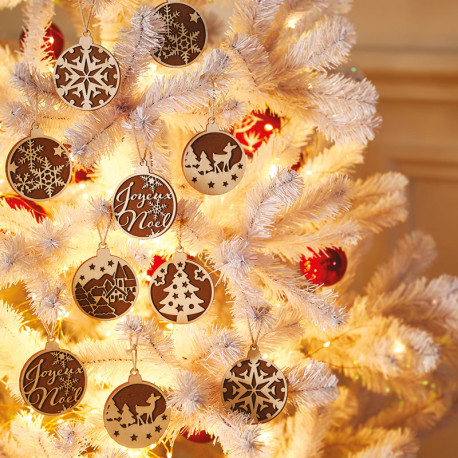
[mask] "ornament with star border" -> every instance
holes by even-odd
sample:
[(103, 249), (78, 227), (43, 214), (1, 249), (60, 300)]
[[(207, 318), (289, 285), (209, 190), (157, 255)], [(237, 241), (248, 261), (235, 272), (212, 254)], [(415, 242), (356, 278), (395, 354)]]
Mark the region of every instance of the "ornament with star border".
[(30, 136), (22, 139), (11, 148), (6, 161), (6, 175), (9, 183), (16, 193), (25, 198), (36, 201), (45, 201), (55, 197), (62, 193), (72, 178), (72, 168), (70, 158), (64, 145), (53, 138), (45, 135), (39, 126), (35, 125), (31, 130)]
[(247, 357), (236, 362), (225, 374), (222, 384), (222, 399), (226, 408), (245, 413), (256, 423), (264, 423), (271, 420), (281, 413), (287, 401), (287, 381), (281, 370), (271, 362), (262, 358), (258, 348), (253, 346), (248, 353)]
[(98, 109), (109, 103), (117, 93), (121, 78), (119, 65), (114, 57), (108, 50), (101, 46), (93, 43), (91, 35), (87, 32), (81, 36), (79, 44), (69, 48), (60, 56), (55, 65), (54, 72), (54, 81), (58, 95), (66, 103), (75, 108), (86, 111), (90, 111)]
[(139, 291), (139, 283), (133, 268), (123, 259), (112, 255), (107, 247), (100, 246), (97, 255), (83, 262), (74, 274), (72, 285), (73, 298), (80, 310), (90, 317), (105, 321), (116, 319), (126, 314), (136, 301)]
[(176, 251), (171, 261), (164, 263), (153, 273), (149, 290), (150, 302), (158, 314), (164, 319), (175, 324), (185, 324), (190, 323), (200, 318), (209, 310), (214, 298), (214, 286), (210, 276), (204, 267), (195, 262), (188, 259), (186, 253), (180, 251)]
[(170, 410), (167, 406), (165, 395), (157, 386), (142, 379), (140, 375), (137, 373), (130, 376), (128, 382), (117, 387), (109, 396), (104, 406), (103, 417), (105, 427), (110, 437), (120, 445), (129, 448), (143, 448), (159, 441), (167, 429), (170, 419)]
[(243, 148), (235, 137), (229, 133), (220, 129), (216, 122), (210, 122), (205, 131), (198, 134), (191, 139), (185, 147), (182, 159), (182, 166), (184, 174), (189, 184), (195, 189), (203, 194), (212, 195), (218, 195), (226, 193), (233, 189), (241, 180), (244, 174), (246, 166), (246, 157)]
[(164, 40), (160, 48), (152, 54), (153, 58), (162, 65), (169, 67), (183, 67), (188, 65), (195, 61), (201, 54), (206, 45), (207, 37), (207, 31), (205, 22), (202, 16), (193, 6), (178, 0), (170, 0), (157, 6), (155, 12), (165, 23)]
[(80, 360), (72, 353), (65, 349), (61, 349), (56, 341), (48, 341), (44, 350), (38, 352), (31, 356), (22, 369), (19, 380), (20, 391), (25, 403), (42, 415), (62, 415), (75, 407), (82, 401), (87, 385), (87, 377), (85, 369)]
[(158, 237), (165, 233), (172, 225), (176, 216), (177, 208), (177, 201), (175, 193), (170, 184), (163, 177), (151, 173), (147, 165), (139, 165), (135, 173), (125, 178), (116, 189), (113, 195), (113, 212), (115, 221), (119, 227), (130, 236), (141, 239), (149, 239)]

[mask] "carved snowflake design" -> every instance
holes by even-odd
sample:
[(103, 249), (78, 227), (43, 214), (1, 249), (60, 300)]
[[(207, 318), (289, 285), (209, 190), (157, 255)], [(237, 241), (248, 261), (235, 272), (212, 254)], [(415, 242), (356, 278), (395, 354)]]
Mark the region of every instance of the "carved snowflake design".
[(161, 195), (160, 196), (156, 196), (155, 200), (147, 202), (151, 208), (147, 211), (147, 214), (152, 214), (155, 221), (157, 220), (159, 216), (166, 216), (167, 213), (163, 211), (167, 208), (167, 204), (161, 202), (165, 196)]
[(95, 44), (87, 37), (82, 37), (80, 44), (70, 48), (57, 60), (54, 75), (58, 95), (70, 105), (83, 110), (93, 110), (104, 106), (116, 95), (120, 80), (120, 74), (118, 65), (114, 57), (104, 48)]
[(71, 374), (67, 373), (66, 375), (58, 377), (62, 383), (62, 384), (58, 386), (58, 390), (60, 391), (64, 391), (67, 396), (68, 396), (71, 391), (75, 391), (76, 390), (76, 386), (74, 386), (78, 383), (78, 379), (74, 376), (73, 379)]
[[(199, 39), (203, 33), (205, 36), (205, 26), (198, 12), (189, 6), (177, 3), (172, 3), (160, 7), (157, 12), (162, 18), (165, 24), (165, 40), (163, 46), (155, 55), (158, 60), (166, 65), (177, 66), (187, 65), (197, 58), (203, 49), (202, 40)], [(174, 60), (173, 62), (169, 59), (176, 56), (180, 61)], [(199, 26), (199, 30), (192, 29)]]
[(156, 187), (161, 186), (162, 182), (155, 177), (156, 176), (148, 175), (142, 175), (142, 177), (141, 177), (144, 182), (144, 184), (142, 188), (144, 189), (148, 188), (149, 189), (153, 192), (155, 192), (156, 188)]
[(57, 352), (51, 352), (51, 353), (54, 358), (52, 365), (60, 365), (64, 368), (66, 368), (67, 362), (73, 361), (73, 358), (68, 354), (63, 352), (59, 352), (55, 351)]
[(248, 358), (240, 361), (230, 369), (226, 374), (223, 383), (223, 398), (227, 407), (232, 410), (242, 411), (246, 413), (256, 422), (262, 422), (269, 421), (281, 412), (287, 400), (287, 389), (286, 380), (282, 372), (271, 362), (258, 358)]

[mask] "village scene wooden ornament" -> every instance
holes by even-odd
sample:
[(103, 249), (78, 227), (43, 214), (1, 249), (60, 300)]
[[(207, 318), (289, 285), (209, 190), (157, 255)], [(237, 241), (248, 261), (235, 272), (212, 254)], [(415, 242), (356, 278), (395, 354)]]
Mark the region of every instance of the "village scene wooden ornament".
[(117, 93), (121, 79), (119, 66), (115, 58), (108, 50), (101, 46), (94, 43), (89, 31), (83, 33), (78, 44), (69, 48), (60, 56), (55, 65), (54, 72), (54, 81), (58, 95), (67, 104), (78, 109), (88, 111), (99, 109), (109, 103)]
[(120, 445), (129, 448), (143, 448), (157, 442), (164, 435), (170, 420), (170, 408), (167, 407), (165, 394), (155, 385), (142, 379), (138, 372), (130, 375), (128, 382), (117, 387), (109, 396), (104, 407), (103, 418), (105, 427), (110, 437)]
[(150, 239), (158, 237), (165, 233), (171, 226), (175, 220), (177, 208), (177, 199), (172, 187), (165, 179), (152, 173), (146, 165), (140, 165), (137, 169), (135, 174), (128, 176), (117, 188), (113, 196), (113, 208), (114, 218), (118, 226), (130, 236), (141, 239)]
[(75, 355), (67, 350), (61, 349), (56, 341), (49, 340), (46, 345), (45, 349), (33, 355), (25, 364), (21, 372), (19, 383), (21, 393), (25, 403), (42, 415), (62, 415), (77, 406), (83, 398), (87, 384), (87, 376), (84, 366)]
[(184, 174), (189, 184), (195, 189), (203, 194), (212, 195), (219, 195), (230, 191), (240, 182), (244, 174), (246, 166), (246, 158), (244, 150), (236, 138), (227, 132), (221, 130), (215, 122), (210, 122), (207, 126), (206, 131), (200, 133), (192, 138), (185, 148), (182, 159), (182, 165)]
[(286, 404), (288, 391), (286, 378), (278, 367), (271, 362), (263, 359), (257, 347), (251, 347), (246, 358), (240, 360), (231, 368), (225, 374), (222, 385), (223, 404), (229, 409), (245, 413), (256, 423), (265, 423), (276, 417), (282, 410)]
[(188, 259), (186, 254), (182, 251), (176, 251), (172, 260), (159, 266), (153, 274), (150, 284), (150, 301), (157, 313), (164, 319), (175, 324), (183, 324), (190, 323), (200, 318), (209, 310), (214, 298), (214, 286), (210, 276), (204, 267), (193, 261)]
[(10, 151), (6, 161), (6, 175), (9, 183), (16, 193), (25, 198), (36, 201), (44, 201), (55, 197), (62, 193), (70, 181), (72, 174), (71, 162), (67, 151), (63, 145), (53, 138), (46, 136), (38, 125), (34, 125), (29, 136), (16, 143)]
[(102, 320), (110, 320), (119, 318), (129, 311), (137, 299), (139, 291), (139, 283), (133, 268), (124, 260), (111, 254), (107, 246), (100, 246), (95, 257), (88, 259), (77, 269), (72, 282), (72, 289), (74, 300), (81, 311), (90, 317)]
[(182, 67), (190, 64), (198, 58), (204, 49), (207, 39), (207, 33), (205, 21), (198, 11), (193, 6), (177, 0), (171, 0), (156, 6), (155, 13), (164, 20), (165, 28), (164, 41), (160, 49), (152, 54), (155, 60), (162, 65), (170, 67)]

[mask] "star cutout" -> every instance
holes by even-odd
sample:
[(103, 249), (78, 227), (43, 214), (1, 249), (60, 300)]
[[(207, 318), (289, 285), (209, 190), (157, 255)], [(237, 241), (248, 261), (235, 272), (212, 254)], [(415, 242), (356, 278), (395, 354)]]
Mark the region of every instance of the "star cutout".
[(85, 278), (84, 274), (83, 276), (82, 274), (80, 277), (80, 280), (84, 280)]
[(183, 265), (183, 264), (184, 263), (180, 262), (176, 265), (181, 268)]
[(150, 439), (152, 437), (151, 433), (148, 433), (146, 436), (147, 439)]
[(131, 440), (133, 441), (136, 441), (138, 436), (134, 434), (131, 436)]
[(54, 154), (57, 156), (61, 157), (64, 152), (63, 148), (59, 145), (58, 146), (54, 148)]
[(18, 167), (15, 163), (16, 162), (12, 162), (10, 165), (10, 167), (9, 167), (11, 172), (14, 173), (16, 173), (16, 171)]
[(213, 182), (209, 182), (208, 184), (209, 188), (214, 188), (214, 183)]
[(160, 271), (161, 273), (165, 273), (165, 269), (163, 267)]
[(197, 178), (195, 177), (193, 177), (192, 180), (192, 182), (196, 183), (197, 182)]
[(183, 306), (182, 305), (178, 305), (176, 308), (177, 311), (179, 312), (183, 311)]
[(228, 186), (228, 182), (226, 180), (224, 183), (223, 181), (223, 186), (226, 187)]
[(193, 22), (197, 23), (199, 18), (199, 16), (197, 12), (196, 11), (192, 14), (190, 14), (190, 18), (191, 22)]
[(160, 432), (162, 430), (161, 426), (157, 425), (159, 426), (156, 426), (155, 430), (156, 432)]
[(202, 280), (204, 275), (202, 271), (197, 271), (195, 275), (197, 279)]
[(178, 294), (176, 292), (173, 296), (174, 299), (177, 299), (178, 298)]
[(162, 416), (162, 420), (166, 420), (167, 419), (167, 415), (165, 414), (163, 415)]
[(103, 273), (105, 271), (105, 267), (100, 267), (100, 269)]
[(234, 181), (236, 181), (238, 177), (237, 176), (236, 174), (235, 174), (231, 176), (231, 179)]
[(95, 269), (95, 265), (93, 264), (92, 264), (89, 266), (90, 270), (94, 270)]
[(178, 277), (182, 277), (182, 273), (178, 273), (177, 276)]
[(183, 282), (182, 285), (182, 286), (186, 288), (188, 285), (188, 283), (187, 282)]
[(119, 436), (120, 432), (119, 434), (119, 431), (115, 431), (114, 434), (115, 436)]
[(108, 266), (112, 267), (114, 263), (111, 259), (110, 261), (108, 261), (107, 265), (108, 263)]
[(161, 277), (156, 277), (156, 281), (158, 284), (162, 282), (163, 278)]
[(243, 164), (241, 163), (239, 163), (238, 166), (239, 169), (242, 169), (243, 168)]
[(185, 297), (188, 298), (190, 298), (192, 294), (191, 295), (191, 291), (190, 293), (189, 291), (185, 293)]

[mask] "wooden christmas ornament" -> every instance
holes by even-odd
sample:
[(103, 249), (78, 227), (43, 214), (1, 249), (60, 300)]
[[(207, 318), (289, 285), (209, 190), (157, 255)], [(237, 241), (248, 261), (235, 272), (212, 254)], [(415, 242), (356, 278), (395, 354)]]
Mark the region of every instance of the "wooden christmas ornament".
[(156, 61), (163, 65), (170, 67), (182, 67), (191, 64), (202, 52), (205, 46), (207, 39), (207, 34), (205, 21), (198, 11), (192, 6), (178, 0), (170, 0), (156, 7), (155, 13), (161, 17), (165, 24), (165, 32), (164, 41), (160, 49), (152, 54)]
[(179, 324), (183, 324), (192, 322), (203, 316), (209, 309), (214, 297), (214, 288), (212, 280), (206, 270), (200, 265), (188, 259), (186, 253), (178, 250), (174, 255), (172, 260), (163, 264), (154, 272), (150, 284), (150, 300), (153, 306), (162, 318), (173, 323)]
[(134, 304), (138, 296), (139, 287), (137, 278), (133, 269), (127, 262), (120, 258), (112, 255), (107, 247), (99, 247), (96, 256), (87, 260), (79, 267), (74, 276), (72, 284), (72, 289), (74, 300), (83, 313), (93, 318), (101, 320), (110, 320), (118, 318), (125, 314)]
[(228, 408), (235, 411), (240, 411), (248, 414), (255, 423), (262, 423), (270, 421), (274, 418), (281, 412), (285, 405), (287, 400), (287, 384), (286, 379), (280, 369), (275, 366), (272, 362), (262, 359), (259, 351), (257, 347), (252, 347), (248, 353), (247, 358), (239, 360), (234, 366), (227, 371), (223, 379), (222, 390), (223, 403)]
[(56, 140), (43, 134), (44, 133), (36, 124), (32, 129), (30, 135), (15, 144), (9, 153), (6, 163), (6, 175), (9, 183), (16, 193), (27, 199), (38, 201), (48, 200), (62, 193), (70, 181), (72, 174), (72, 169), (69, 156), (64, 146)]
[(118, 187), (114, 193), (113, 200), (113, 210), (116, 223), (126, 233), (136, 238), (147, 239), (158, 237), (166, 232), (172, 225), (176, 216), (177, 204), (176, 196), (170, 184), (163, 178), (150, 172), (148, 166), (139, 166), (135, 174), (127, 177)]
[(86, 390), (87, 378), (84, 366), (75, 355), (68, 351), (60, 348), (56, 341), (48, 341), (44, 350), (33, 355), (26, 363), (21, 371), (19, 383), (21, 393), (25, 403), (42, 415), (60, 415), (76, 407), (82, 399)]
[(191, 139), (185, 148), (182, 159), (182, 165), (185, 176), (190, 185), (198, 191), (205, 194), (212, 195), (218, 195), (223, 194), (233, 189), (241, 180), (244, 174), (246, 166), (246, 158), (244, 150), (236, 138), (227, 132), (222, 131), (215, 122), (210, 122), (207, 126), (206, 131), (200, 133)]
[(130, 376), (128, 382), (117, 387), (109, 396), (105, 404), (103, 416), (105, 428), (112, 439), (122, 446), (130, 448), (141, 448), (146, 447), (158, 441), (166, 431), (170, 420), (170, 410), (167, 406), (165, 396), (156, 385), (142, 380), (138, 373)]
[(57, 61), (54, 70), (54, 80), (58, 94), (65, 103), (80, 110), (95, 110), (104, 106), (110, 102), (117, 93), (120, 82), (120, 71), (118, 63), (112, 54), (102, 46), (94, 44), (90, 32), (86, 31), (81, 37), (78, 45), (71, 47), (62, 54)]

